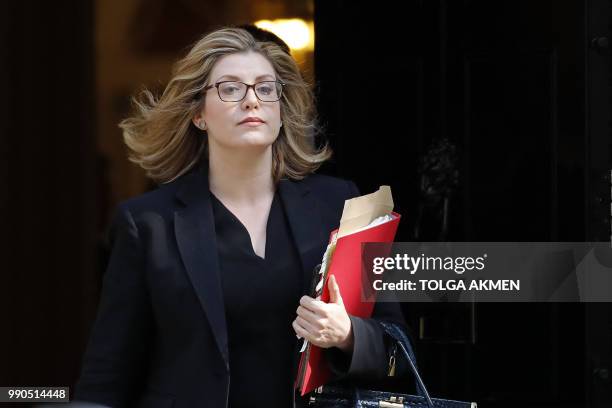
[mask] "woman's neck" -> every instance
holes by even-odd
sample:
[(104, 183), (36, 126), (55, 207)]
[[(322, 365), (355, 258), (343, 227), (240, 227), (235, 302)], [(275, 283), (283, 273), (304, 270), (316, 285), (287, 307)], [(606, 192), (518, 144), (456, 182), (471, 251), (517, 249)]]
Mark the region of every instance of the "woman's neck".
[(237, 149), (225, 150), (216, 146), (209, 153), (209, 190), (218, 197), (237, 204), (250, 205), (269, 200), (275, 189), (272, 176), (272, 150), (270, 145), (261, 150), (255, 149)]

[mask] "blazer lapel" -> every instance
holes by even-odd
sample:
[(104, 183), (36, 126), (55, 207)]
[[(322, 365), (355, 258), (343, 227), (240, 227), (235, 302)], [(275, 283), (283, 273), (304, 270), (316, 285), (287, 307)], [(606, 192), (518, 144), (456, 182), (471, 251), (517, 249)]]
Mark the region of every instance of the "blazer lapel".
[(281, 179), (278, 186), (281, 199), (287, 216), (294, 241), (298, 250), (302, 267), (303, 279), (303, 287), (302, 294), (309, 294), (315, 266), (320, 263), (327, 244), (330, 231), (325, 231), (322, 220), (319, 207), (313, 198), (310, 189), (300, 181), (291, 181), (287, 179)]
[[(229, 371), (227, 327), (221, 283), (213, 215), (209, 193), (207, 161), (202, 161), (198, 168), (185, 176), (184, 183), (177, 193), (177, 198), (185, 205), (174, 213), (175, 233), (179, 250), (189, 278), (194, 288), (203, 310), (211, 326), (219, 350)], [(319, 207), (313, 198), (309, 188), (301, 182), (282, 179), (279, 183), (278, 188), (293, 238), (299, 253), (303, 276), (303, 287), (302, 294), (308, 294), (313, 277), (313, 269), (320, 262), (328, 240), (329, 231), (324, 230)]]
[(185, 204), (184, 208), (175, 211), (174, 218), (177, 243), (187, 272), (201, 305), (210, 324), (219, 350), (229, 371), (229, 364), (227, 330), (218, 259), (213, 213), (209, 195), (207, 162), (203, 161), (199, 168), (186, 176), (185, 185), (177, 192), (177, 198)]

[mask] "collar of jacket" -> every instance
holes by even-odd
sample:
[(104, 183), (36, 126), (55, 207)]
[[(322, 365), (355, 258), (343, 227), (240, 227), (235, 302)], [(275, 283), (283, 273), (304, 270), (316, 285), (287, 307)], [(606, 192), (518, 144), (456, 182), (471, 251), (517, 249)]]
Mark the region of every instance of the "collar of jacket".
[[(204, 162), (183, 177), (183, 181), (177, 192), (176, 197), (184, 205), (174, 212), (174, 225), (177, 242), (187, 272), (203, 310), (212, 328), (218, 348), (225, 361), (226, 368), (229, 372), (229, 364), (227, 330), (221, 285), (212, 207), (209, 194), (208, 173), (208, 162)], [(324, 231), (320, 218), (318, 207), (314, 201), (309, 187), (302, 181), (294, 181), (287, 179), (281, 179), (277, 188), (285, 210), (293, 238), (298, 250), (302, 267), (303, 279), (303, 294), (307, 294), (310, 288), (314, 266), (320, 262), (322, 254), (317, 248), (327, 244), (327, 239), (330, 231)]]

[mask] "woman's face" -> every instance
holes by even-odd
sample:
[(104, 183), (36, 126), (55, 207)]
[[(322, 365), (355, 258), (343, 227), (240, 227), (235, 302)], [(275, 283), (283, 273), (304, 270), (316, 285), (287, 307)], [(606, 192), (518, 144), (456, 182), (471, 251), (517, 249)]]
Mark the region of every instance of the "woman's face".
[[(216, 144), (222, 147), (236, 148), (245, 147), (269, 147), (278, 136), (281, 125), (280, 112), (280, 101), (272, 102), (265, 102), (258, 99), (255, 94), (254, 89), (250, 86), (243, 100), (236, 102), (227, 102), (220, 99), (217, 88), (208, 89), (205, 93), (203, 108), (194, 118), (194, 124), (201, 128), (205, 124), (208, 135), (208, 144)], [(211, 73), (209, 84), (213, 85), (221, 81), (239, 81), (248, 84), (254, 84), (261, 81), (273, 81), (277, 79), (271, 63), (261, 54), (254, 52), (247, 52), (227, 55), (219, 59), (214, 66)], [(249, 117), (258, 117), (263, 123), (240, 123)]]

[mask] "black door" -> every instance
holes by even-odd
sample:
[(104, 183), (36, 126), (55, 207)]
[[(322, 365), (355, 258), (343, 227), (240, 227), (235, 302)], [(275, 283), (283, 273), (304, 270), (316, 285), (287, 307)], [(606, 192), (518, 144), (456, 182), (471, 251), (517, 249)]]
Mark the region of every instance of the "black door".
[[(468, 1), (355, 2), (315, 0), (316, 51), (315, 60), (320, 112), (333, 148), (337, 149), (336, 161), (324, 170), (353, 177), (365, 193), (382, 184), (390, 184), (403, 221), (396, 240), (501, 241), (610, 241), (610, 91), (611, 87), (609, 39), (611, 18), (609, 1)], [(418, 335), (419, 362), (433, 394), (453, 398), (473, 399), (487, 406), (606, 406), (612, 402), (610, 376), (611, 323), (609, 304), (443, 304), (429, 305), (404, 303), (404, 312)], [(421, 183), (431, 179), (432, 161), (442, 165), (442, 195), (424, 195)]]

